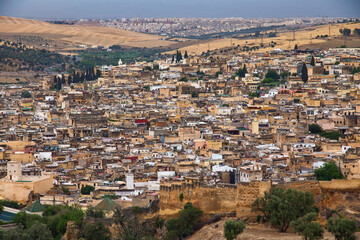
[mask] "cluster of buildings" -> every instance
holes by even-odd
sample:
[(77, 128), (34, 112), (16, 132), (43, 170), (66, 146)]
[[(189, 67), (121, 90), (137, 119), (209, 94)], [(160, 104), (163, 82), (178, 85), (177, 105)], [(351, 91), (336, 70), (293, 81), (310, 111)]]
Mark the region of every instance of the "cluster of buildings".
[(266, 19), (262, 18), (138, 18), (128, 19), (124, 18), (122, 19), (98, 20), (98, 23), (102, 26), (122, 29), (125, 30), (132, 31), (155, 34), (168, 37), (199, 37), (205, 35), (230, 32), (231, 33), (246, 29), (263, 27), (280, 26), (295, 27), (305, 27), (322, 24), (327, 24), (335, 22), (341, 18), (330, 18), (318, 17), (316, 18), (286, 18), (282, 19), (274, 18), (270, 18)]
[[(0, 85), (0, 92), (0, 191), (0, 197), (28, 204), (36, 200), (43, 204), (79, 204), (84, 207), (93, 206), (103, 202), (104, 197), (111, 197), (118, 205), (146, 207), (157, 199), (163, 182), (201, 181), (204, 185), (213, 186), (220, 183), (235, 184), (242, 182), (284, 182), (314, 180), (314, 170), (333, 160), (348, 179), (360, 178), (360, 92), (359, 88), (360, 78), (360, 49), (338, 48), (325, 51), (286, 51), (278, 50), (267, 53), (233, 54), (220, 53), (209, 57), (190, 56), (176, 63), (171, 59), (158, 60), (151, 63), (139, 62), (129, 65), (119, 62), (118, 66), (101, 66), (102, 77), (97, 80), (74, 84), (65, 84), (59, 92), (51, 90), (53, 78), (44, 78), (43, 82), (26, 85)], [(331, 139), (310, 132), (308, 126), (312, 124), (317, 124), (325, 131), (334, 131), (340, 134), (338, 139)], [(280, 78), (270, 85), (263, 82), (269, 70), (276, 73)], [(88, 195), (80, 194), (85, 186), (92, 186), (94, 190)], [(304, 63), (307, 67), (308, 80), (304, 82), (302, 76)], [(23, 91), (31, 92), (31, 98), (22, 98)]]

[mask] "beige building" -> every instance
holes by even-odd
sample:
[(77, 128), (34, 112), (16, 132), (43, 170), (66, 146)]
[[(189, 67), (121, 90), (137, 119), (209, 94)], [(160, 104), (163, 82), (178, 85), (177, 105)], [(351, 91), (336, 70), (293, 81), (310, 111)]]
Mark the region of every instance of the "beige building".
[(1, 198), (19, 202), (24, 203), (28, 202), (31, 198), (32, 195), (40, 194), (44, 194), (48, 192), (53, 186), (53, 175), (50, 173), (42, 172), (40, 176), (26, 176), (22, 174), (21, 166), (20, 162), (11, 161), (7, 163), (7, 176), (0, 180), (0, 196)]

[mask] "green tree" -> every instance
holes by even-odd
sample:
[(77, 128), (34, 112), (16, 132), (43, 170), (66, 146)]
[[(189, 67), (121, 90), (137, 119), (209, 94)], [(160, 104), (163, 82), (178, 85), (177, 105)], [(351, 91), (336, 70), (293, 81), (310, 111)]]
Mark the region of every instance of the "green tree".
[(50, 230), (49, 229), (46, 224), (40, 223), (36, 223), (38, 224), (34, 224), (32, 227), (25, 231), (26, 234), (33, 240), (52, 240), (53, 238), (53, 237)]
[(81, 194), (88, 195), (93, 191), (96, 189), (92, 186), (88, 185), (84, 186), (81, 188)]
[(26, 90), (22, 92), (21, 95), (22, 98), (31, 98), (32, 96), (30, 92)]
[(304, 216), (296, 220), (291, 223), (291, 227), (293, 227), (295, 233), (296, 233), (302, 236), (304, 240), (319, 240), (323, 238), (323, 235), (324, 231), (320, 224), (316, 222), (315, 222), (317, 218), (317, 213), (315, 212), (310, 212), (312, 213), (308, 213)]
[(104, 218), (105, 216), (104, 212), (101, 210), (96, 210), (95, 208), (91, 207), (89, 207), (86, 211), (85, 213), (86, 217), (97, 218)]
[(278, 228), (279, 232), (286, 232), (292, 222), (303, 216), (308, 213), (315, 211), (314, 206), (314, 199), (313, 195), (309, 192), (304, 192), (293, 189), (289, 189), (285, 190), (280, 188), (274, 188), (266, 198), (259, 198), (254, 201), (253, 206), (253, 210), (260, 210), (264, 214), (263, 219), (265, 220), (269, 220), (272, 226)]
[(324, 131), (320, 133), (321, 136), (332, 140), (338, 140), (342, 135), (342, 134), (336, 131)]
[(269, 69), (266, 74), (265, 77), (266, 78), (271, 78), (277, 80), (281, 77), (279, 75), (275, 70)]
[(310, 132), (310, 133), (314, 134), (318, 134), (324, 131), (323, 130), (318, 124), (310, 124), (308, 127), (308, 128)]
[(84, 236), (86, 240), (110, 240), (111, 238), (111, 234), (109, 229), (101, 222), (97, 222), (93, 224), (86, 224), (84, 228)]
[(184, 58), (188, 58), (188, 54), (187, 51), (185, 51)]
[(315, 66), (315, 59), (313, 55), (311, 58), (311, 60), (310, 65), (313, 66)]
[(340, 29), (339, 32), (344, 36), (350, 36), (351, 34), (351, 29), (343, 28), (345, 29)]
[(315, 170), (314, 174), (315, 174), (317, 180), (320, 181), (330, 181), (333, 179), (344, 179), (344, 177), (339, 168), (333, 161), (329, 161), (331, 162), (326, 162), (323, 166)]
[(183, 209), (179, 212), (179, 217), (175, 219), (169, 219), (166, 225), (168, 231), (167, 235), (167, 239), (177, 239), (175, 238), (170, 238), (170, 236), (177, 236), (178, 239), (182, 239), (190, 235), (194, 232), (194, 228), (197, 222), (201, 217), (204, 213), (202, 211), (194, 207), (193, 206), (190, 202), (189, 202), (185, 204)]
[(227, 240), (232, 240), (236, 239), (237, 236), (243, 232), (245, 228), (245, 224), (243, 222), (239, 221), (238, 221), (228, 220), (230, 221), (226, 221), (224, 227), (224, 235)]
[(350, 219), (343, 217), (336, 217), (338, 218), (331, 217), (328, 221), (328, 223), (326, 227), (328, 231), (334, 235), (336, 240), (355, 240), (356, 238), (355, 233), (357, 229), (356, 221), (354, 219)]
[(303, 63), (301, 69), (301, 77), (303, 82), (306, 83), (308, 80), (308, 71), (307, 67), (305, 63)]

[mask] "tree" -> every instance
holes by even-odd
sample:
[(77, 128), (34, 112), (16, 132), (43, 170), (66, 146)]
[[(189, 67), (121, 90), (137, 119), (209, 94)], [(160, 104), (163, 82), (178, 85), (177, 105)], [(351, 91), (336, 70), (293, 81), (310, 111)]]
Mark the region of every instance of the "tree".
[(248, 73), (245, 63), (243, 67), (243, 68), (238, 70), (238, 76), (244, 78), (246, 74), (247, 73)]
[(87, 195), (91, 194), (89, 193), (95, 190), (95, 188), (93, 186), (87, 185), (81, 188), (81, 194)]
[(190, 202), (189, 202), (185, 204), (183, 209), (179, 212), (179, 217), (175, 219), (172, 219), (168, 220), (167, 224), (167, 228), (168, 232), (166, 238), (167, 239), (177, 239), (173, 237), (171, 238), (169, 237), (173, 236), (177, 236), (178, 239), (182, 239), (190, 235), (194, 232), (194, 228), (197, 222), (203, 214), (204, 213), (200, 210), (194, 207), (193, 206)]
[(339, 32), (344, 36), (350, 36), (351, 34), (351, 29), (343, 28), (345, 29), (340, 29)]
[(26, 90), (22, 92), (21, 95), (22, 98), (31, 98), (32, 96), (30, 92)]
[(188, 54), (187, 51), (185, 51), (184, 58), (188, 58)]
[(322, 127), (317, 124), (310, 124), (308, 127), (308, 128), (310, 132), (310, 133), (314, 134), (318, 134), (322, 132), (323, 132), (323, 131)]
[(313, 212), (311, 212), (300, 218), (292, 222), (291, 225), (294, 229), (294, 232), (302, 236), (304, 240), (318, 240), (323, 238), (323, 235), (324, 231), (320, 224), (316, 222), (315, 222), (317, 218), (317, 213)]
[(101, 222), (97, 222), (94, 224), (86, 224), (84, 228), (84, 235), (86, 240), (110, 240), (111, 238), (111, 234), (108, 228)]
[(46, 224), (40, 223), (36, 223), (38, 224), (34, 224), (32, 227), (25, 231), (25, 235), (26, 234), (31, 238), (29, 239), (38, 240), (52, 240), (53, 238), (53, 237), (50, 230), (49, 229)]
[(315, 170), (314, 174), (315, 174), (317, 180), (320, 181), (330, 181), (333, 179), (344, 179), (344, 177), (339, 168), (333, 161), (329, 161), (331, 162), (326, 162), (323, 166)]
[(342, 135), (342, 134), (336, 131), (324, 131), (320, 133), (321, 136), (332, 140), (338, 140)]
[(343, 217), (336, 217), (338, 218), (331, 217), (328, 221), (328, 223), (326, 227), (328, 231), (334, 235), (336, 240), (355, 240), (356, 238), (355, 233), (357, 229), (357, 225), (355, 220), (354, 219), (350, 219)]
[(245, 224), (243, 222), (239, 221), (235, 221), (229, 220), (230, 221), (226, 221), (224, 227), (224, 235), (227, 240), (232, 240), (236, 239), (237, 236), (243, 232), (245, 228)]
[(314, 56), (312, 56), (310, 64), (311, 66), (315, 66), (315, 60)]
[(85, 213), (87, 217), (96, 218), (104, 218), (105, 216), (104, 212), (101, 210), (97, 210), (92, 207), (89, 207), (86, 211)]
[(259, 209), (263, 209), (262, 211), (264, 220), (269, 220), (272, 226), (278, 228), (279, 232), (286, 232), (292, 222), (303, 216), (308, 213), (315, 211), (314, 204), (314, 199), (313, 195), (309, 192), (304, 192), (296, 190), (291, 188), (286, 190), (279, 188), (274, 188), (266, 198), (261, 199), (256, 199), (253, 204), (253, 209), (257, 210)]
[(298, 46), (299, 45), (295, 44), (294, 49), (295, 51), (298, 50)]
[(301, 73), (301, 77), (303, 82), (306, 83), (308, 80), (308, 72), (307, 67), (305, 63), (302, 64)]
[(353, 30), (353, 34), (355, 35), (360, 36), (360, 29), (356, 28)]
[(271, 78), (277, 80), (281, 77), (279, 75), (275, 70), (269, 69), (266, 74), (265, 77), (266, 78)]

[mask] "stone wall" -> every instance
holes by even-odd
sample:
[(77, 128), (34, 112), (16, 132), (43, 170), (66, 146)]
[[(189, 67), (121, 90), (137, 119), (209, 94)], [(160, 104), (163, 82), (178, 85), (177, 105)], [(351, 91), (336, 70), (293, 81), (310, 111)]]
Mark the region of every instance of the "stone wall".
[[(328, 182), (311, 181), (282, 183), (272, 186), (270, 182), (261, 182), (239, 183), (237, 186), (228, 184), (214, 187), (204, 186), (196, 182), (192, 183), (179, 182), (167, 183), (161, 183), (159, 195), (160, 201), (160, 215), (170, 215), (175, 214), (184, 207), (182, 206), (187, 202), (191, 202), (196, 207), (202, 210), (206, 214), (218, 214), (236, 212), (236, 216), (240, 218), (250, 218), (254, 219), (259, 213), (251, 211), (251, 205), (257, 197), (263, 196), (264, 192), (270, 190), (275, 187), (280, 187), (285, 189), (292, 188), (302, 191), (309, 191), (315, 196), (316, 205), (320, 210), (320, 216), (324, 221), (332, 210), (336, 210), (342, 214), (357, 219), (360, 224), (360, 179), (352, 179), (350, 180), (335, 180)], [(183, 194), (183, 198), (180, 202), (180, 194)]]
[[(190, 202), (196, 207), (202, 210), (206, 214), (236, 212), (236, 205), (237, 189), (235, 185), (219, 185), (215, 187), (211, 187), (203, 186), (198, 183), (189, 183), (181, 182), (177, 183), (175, 182), (173, 183), (162, 183), (160, 187), (160, 191), (159, 195), (160, 199), (160, 210), (162, 214), (167, 215), (162, 210), (166, 210), (171, 213), (175, 213), (183, 208), (183, 207), (186, 202)], [(180, 200), (180, 195), (182, 194), (183, 198), (184, 199)]]
[(251, 207), (252, 203), (256, 200), (257, 197), (259, 197), (263, 196), (265, 191), (269, 191), (271, 188), (271, 183), (269, 182), (251, 182), (249, 183), (239, 183), (237, 186), (236, 213), (237, 217), (244, 218), (252, 217), (256, 217), (256, 213), (251, 211)]

